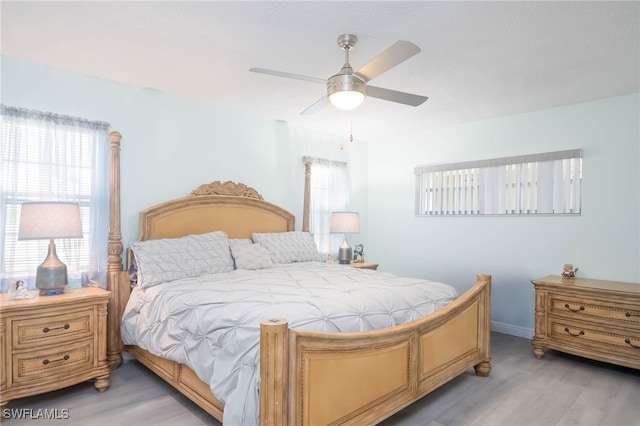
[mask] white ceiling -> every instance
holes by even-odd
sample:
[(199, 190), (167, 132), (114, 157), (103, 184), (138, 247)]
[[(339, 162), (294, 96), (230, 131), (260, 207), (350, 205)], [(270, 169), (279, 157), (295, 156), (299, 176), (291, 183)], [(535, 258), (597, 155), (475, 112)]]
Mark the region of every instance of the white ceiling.
[[(396, 138), (404, 132), (418, 132), (425, 129), (637, 92), (640, 78), (640, 2), (463, 2), (453, 1), (391, 2), (283, 2), (165, 2), (11, 2), (1, 1), (1, 54), (29, 61), (210, 103), (221, 107), (338, 134), (345, 133), (351, 120), (356, 139)], [(343, 62), (343, 54), (335, 42), (338, 34), (353, 33), (360, 39), (351, 54), (351, 63), (356, 70), (400, 38), (420, 45), (422, 52), (372, 81), (372, 85), (429, 96), (428, 102), (416, 108), (370, 98), (354, 112), (344, 114), (329, 105), (315, 115), (303, 116), (299, 113), (326, 93), (322, 85), (247, 72), (250, 67), (260, 67), (323, 78), (336, 74)]]

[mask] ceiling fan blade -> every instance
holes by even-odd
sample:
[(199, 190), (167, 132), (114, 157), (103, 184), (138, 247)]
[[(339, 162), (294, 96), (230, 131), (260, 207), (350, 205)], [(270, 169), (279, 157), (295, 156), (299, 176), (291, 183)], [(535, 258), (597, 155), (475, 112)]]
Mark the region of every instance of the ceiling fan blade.
[(366, 92), (367, 96), (412, 106), (418, 106), (425, 102), (428, 98), (428, 97), (383, 88), (367, 85)]
[(403, 62), (421, 51), (421, 49), (416, 45), (408, 41), (400, 40), (395, 43), (358, 70), (355, 74), (367, 82)]
[(279, 71), (261, 68), (254, 68), (249, 69), (250, 72), (254, 72), (264, 74), (275, 76), (300, 80), (326, 85), (328, 80), (314, 77), (307, 76)]
[(303, 111), (302, 110), (301, 115), (307, 115), (312, 114), (317, 112), (329, 103), (329, 100), (327, 96), (324, 96), (321, 98)]

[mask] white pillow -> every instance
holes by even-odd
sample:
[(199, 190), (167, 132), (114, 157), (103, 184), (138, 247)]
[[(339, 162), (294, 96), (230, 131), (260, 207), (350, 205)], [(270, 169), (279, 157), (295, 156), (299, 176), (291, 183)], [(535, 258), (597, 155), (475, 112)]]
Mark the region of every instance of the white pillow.
[(286, 263), (312, 261), (321, 261), (321, 257), (318, 251), (312, 235), (308, 232), (294, 231), (289, 232), (273, 233), (253, 233), (253, 242), (262, 244), (268, 251), (274, 263)]
[(235, 263), (237, 269), (241, 269), (252, 270), (268, 268), (274, 265), (269, 252), (259, 243), (254, 243), (256, 244), (231, 245), (231, 250)]
[(143, 289), (165, 282), (183, 278), (195, 277), (209, 273), (231, 272), (234, 268), (234, 262), (231, 256), (227, 234), (221, 230), (199, 235), (191, 235), (179, 238), (160, 239), (134, 242), (131, 247), (136, 258), (138, 283)]
[(246, 238), (233, 238), (229, 239), (229, 245), (232, 252), (233, 254), (233, 250), (237, 247), (241, 246), (252, 245), (253, 243), (252, 239)]

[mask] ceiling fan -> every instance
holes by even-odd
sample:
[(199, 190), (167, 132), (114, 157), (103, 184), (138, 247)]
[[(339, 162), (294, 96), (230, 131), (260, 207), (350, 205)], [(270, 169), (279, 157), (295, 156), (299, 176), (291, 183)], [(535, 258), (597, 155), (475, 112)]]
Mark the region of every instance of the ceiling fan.
[(318, 111), (330, 102), (340, 109), (347, 110), (356, 108), (367, 96), (411, 106), (418, 106), (426, 101), (428, 97), (367, 85), (369, 81), (403, 62), (421, 51), (419, 47), (410, 42), (401, 40), (395, 43), (365, 65), (355, 72), (349, 63), (349, 52), (357, 42), (357, 37), (352, 34), (343, 34), (338, 37), (337, 42), (340, 47), (345, 53), (345, 63), (337, 74), (325, 79), (261, 68), (250, 68), (249, 71), (264, 74), (306, 81), (326, 85), (327, 89), (327, 94), (304, 110), (301, 114), (311, 114)]

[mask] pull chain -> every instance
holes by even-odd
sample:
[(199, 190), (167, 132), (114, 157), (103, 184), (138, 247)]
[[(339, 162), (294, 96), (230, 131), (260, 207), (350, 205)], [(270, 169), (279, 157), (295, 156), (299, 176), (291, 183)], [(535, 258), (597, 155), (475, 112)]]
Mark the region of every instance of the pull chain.
[(350, 129), (349, 142), (353, 142), (353, 130), (352, 119), (350, 122)]
[[(349, 135), (348, 139), (350, 143), (352, 143), (354, 139), (353, 134), (353, 122), (351, 118), (350, 120), (350, 124)], [(344, 143), (340, 143), (340, 150), (344, 150)], [(341, 121), (344, 121), (344, 112), (341, 112)]]

